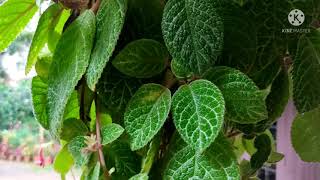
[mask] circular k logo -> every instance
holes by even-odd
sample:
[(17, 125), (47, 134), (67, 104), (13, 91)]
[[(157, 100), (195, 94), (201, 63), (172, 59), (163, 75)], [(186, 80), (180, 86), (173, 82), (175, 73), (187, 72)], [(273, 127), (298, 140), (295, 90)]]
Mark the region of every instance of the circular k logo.
[(293, 25), (294, 26), (298, 26), (302, 25), (305, 19), (305, 15), (304, 14), (301, 10), (297, 9), (292, 10), (289, 14), (288, 17), (288, 19), (289, 23)]

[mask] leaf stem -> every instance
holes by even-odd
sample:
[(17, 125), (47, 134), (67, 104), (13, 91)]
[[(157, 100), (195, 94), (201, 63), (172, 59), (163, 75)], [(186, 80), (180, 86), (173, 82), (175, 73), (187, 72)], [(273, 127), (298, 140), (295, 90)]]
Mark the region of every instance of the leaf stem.
[(234, 137), (239, 135), (240, 134), (242, 133), (238, 131), (234, 132), (233, 132), (227, 135), (228, 138)]
[(103, 170), (104, 176), (103, 176), (105, 180), (109, 180), (110, 179), (110, 175), (108, 169), (107, 169), (103, 153), (102, 149), (101, 140), (101, 135), (100, 128), (101, 120), (100, 116), (99, 107), (97, 99), (97, 95), (95, 93), (95, 97), (96, 113), (96, 134), (98, 149), (99, 161), (101, 166)]
[(96, 0), (91, 7), (91, 9), (96, 15), (99, 8), (100, 4), (100, 0)]
[(167, 69), (166, 73), (165, 71), (165, 76), (163, 80), (162, 85), (163, 85), (169, 89), (175, 85), (178, 81), (175, 77), (173, 73), (172, 73), (170, 69)]

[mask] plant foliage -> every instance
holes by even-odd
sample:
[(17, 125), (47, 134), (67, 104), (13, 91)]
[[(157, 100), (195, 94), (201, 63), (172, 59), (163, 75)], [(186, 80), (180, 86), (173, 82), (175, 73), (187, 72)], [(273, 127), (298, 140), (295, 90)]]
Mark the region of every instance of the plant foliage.
[[(94, 180), (105, 179), (130, 179), (134, 180), (161, 179), (255, 179), (256, 173), (266, 162), (274, 163), (282, 159), (282, 155), (276, 152), (273, 139), (268, 130), (282, 113), (291, 95), (299, 112), (292, 126), (292, 145), (304, 161), (320, 162), (319, 135), (320, 75), (320, 32), (319, 28), (320, 2), (315, 0), (285, 0), (280, 2), (276, 0), (166, 0), (91, 0), (86, 1), (56, 0), (41, 15), (30, 49), (26, 69), (27, 74), (34, 66), (37, 74), (32, 81), (32, 95), (34, 114), (39, 123), (50, 132), (53, 138), (62, 142), (63, 147), (55, 159), (54, 168), (63, 178), (74, 165), (82, 167), (82, 179)], [(38, 9), (35, 0), (9, 0), (0, 5), (0, 51), (4, 50), (18, 35)], [(293, 9), (302, 9), (305, 13), (305, 21), (301, 27), (311, 32), (302, 33), (287, 20), (288, 13)], [(252, 156), (250, 162), (238, 160), (245, 150)], [(293, 29), (292, 33), (287, 33), (286, 29)]]

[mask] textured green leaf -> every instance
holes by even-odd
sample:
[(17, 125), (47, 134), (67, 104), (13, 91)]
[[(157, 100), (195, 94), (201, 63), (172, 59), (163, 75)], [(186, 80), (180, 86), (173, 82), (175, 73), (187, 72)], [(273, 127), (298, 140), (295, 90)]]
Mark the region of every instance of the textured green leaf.
[(95, 15), (90, 9), (82, 13), (66, 30), (62, 35), (57, 45), (53, 58), (48, 78), (48, 114), (50, 125), (50, 131), (53, 136), (57, 138), (61, 128), (64, 109), (69, 98), (72, 92), (86, 70), (89, 61), (95, 30)]
[(212, 143), (219, 133), (223, 123), (225, 103), (221, 92), (215, 85), (210, 82), (206, 80), (197, 80), (187, 85), (183, 85), (177, 90), (173, 96), (172, 103), (172, 108), (174, 123), (178, 131), (186, 143), (192, 145), (196, 150), (201, 151), (205, 150), (208, 146)]
[(148, 174), (144, 173), (139, 173), (141, 174), (138, 174), (130, 178), (129, 180), (148, 180), (149, 178), (148, 179)]
[(32, 95), (33, 108), (35, 117), (37, 121), (41, 124), (43, 128), (47, 129), (49, 128), (49, 124), (48, 119), (46, 107), (47, 101), (47, 88), (48, 88), (47, 84), (42, 81), (39, 76), (35, 76), (32, 80), (32, 85), (31, 89)]
[(67, 174), (72, 167), (74, 163), (73, 157), (72, 156), (68, 150), (68, 146), (66, 144), (59, 152), (56, 156), (53, 164), (54, 168), (55, 171), (63, 175)]
[(107, 150), (106, 162), (107, 164), (108, 169), (112, 168), (113, 167), (115, 168), (115, 172), (111, 176), (115, 179), (128, 179), (133, 176), (139, 173), (140, 169), (141, 160), (139, 156), (130, 150), (130, 146), (126, 143), (118, 140), (111, 144), (111, 145)]
[(87, 180), (99, 180), (100, 172), (100, 162), (97, 162), (93, 169), (89, 173), (86, 179)]
[(88, 146), (87, 145), (85, 142), (85, 137), (83, 136), (77, 136), (70, 141), (68, 145), (68, 150), (71, 154), (74, 160), (76, 165), (80, 167), (81, 166), (87, 163), (89, 160), (91, 153), (87, 152), (84, 151), (84, 148)]
[(102, 145), (105, 145), (110, 143), (114, 141), (119, 138), (124, 131), (124, 130), (120, 125), (116, 124), (112, 123), (114, 124), (109, 124), (102, 127), (101, 129), (102, 141)]
[(37, 74), (41, 79), (42, 81), (47, 82), (48, 78), (48, 75), (49, 71), (52, 61), (52, 55), (50, 54), (46, 54), (44, 55), (38, 56), (38, 59), (35, 65), (35, 69), (37, 73)]
[(271, 88), (271, 90), (267, 97), (266, 102), (266, 104), (268, 112), (268, 118), (259, 122), (256, 124), (234, 124), (235, 127), (246, 134), (250, 134), (261, 133), (270, 128), (275, 121), (280, 117), (284, 110), (288, 102), (289, 96), (290, 98), (289, 87), (289, 79), (288, 74), (285, 69), (282, 69), (279, 73), (276, 78), (273, 82)]
[(230, 144), (221, 136), (216, 139), (216, 140), (206, 151), (200, 154), (195, 150), (189, 146), (184, 148), (174, 155), (174, 156), (170, 161), (168, 166), (164, 174), (164, 179), (209, 179), (222, 180), (226, 179), (231, 180), (236, 180), (240, 179), (239, 169), (236, 158), (233, 152)]
[(254, 145), (257, 150), (252, 156), (250, 160), (250, 165), (253, 170), (259, 170), (268, 159), (271, 152), (271, 142), (269, 136), (265, 134), (261, 134), (255, 138)]
[(48, 40), (48, 33), (50, 28), (54, 28), (59, 19), (62, 12), (63, 12), (63, 8), (58, 4), (53, 4), (44, 11), (39, 20), (37, 28), (33, 37), (31, 45), (29, 51), (25, 72), (27, 74), (29, 73), (33, 65), (36, 63), (38, 55), (47, 42)]
[(320, 108), (317, 108), (313, 110), (305, 113), (299, 114), (298, 114), (293, 123), (291, 127), (291, 141), (294, 148), (297, 153), (302, 160), (308, 162), (320, 162), (320, 130), (319, 132), (320, 127), (320, 123), (319, 119), (320, 115)]
[(8, 0), (0, 6), (0, 52), (2, 52), (18, 35), (25, 27), (31, 19), (38, 9), (35, 0)]
[(320, 30), (312, 30), (312, 33), (302, 36), (299, 41), (298, 46), (297, 54), (293, 66), (293, 96), (295, 105), (300, 113), (309, 111), (319, 106), (320, 102), (320, 70), (319, 72), (320, 66)]
[(226, 104), (226, 115), (227, 119), (241, 124), (256, 123), (263, 120), (267, 118), (267, 110), (265, 101), (266, 95), (265, 91), (260, 91), (253, 81), (247, 76), (243, 73), (239, 71), (229, 67), (219, 66), (208, 70), (203, 77), (211, 81), (218, 86), (223, 94)]
[[(31, 87), (32, 95), (33, 107), (35, 116), (37, 120), (45, 129), (49, 129), (49, 124), (47, 111), (46, 107), (47, 103), (47, 99), (48, 87), (47, 83), (43, 82), (39, 76), (37, 76), (32, 79), (32, 89)], [(79, 107), (78, 103), (77, 92), (73, 91), (69, 100), (68, 101), (64, 112), (63, 119), (75, 118), (79, 118)]]
[(81, 120), (72, 118), (73, 119), (68, 119), (64, 120), (63, 125), (60, 136), (60, 139), (67, 141), (69, 141), (78, 136), (85, 135), (89, 132), (87, 127)]
[(166, 62), (168, 59), (168, 53), (165, 47), (160, 43), (154, 40), (148, 39), (141, 39), (132, 42), (127, 45), (115, 58), (112, 63), (119, 71), (129, 76), (139, 78), (149, 78), (156, 75), (160, 73), (164, 70), (166, 66)]
[(143, 83), (139, 80), (134, 78), (131, 78), (122, 74), (114, 68), (112, 67), (107, 67), (107, 68), (103, 74), (102, 77), (97, 86), (97, 89), (99, 97), (104, 105), (114, 113), (124, 113), (127, 104), (131, 98), (138, 89), (142, 84)]
[(173, 57), (172, 67), (174, 72), (177, 77), (186, 77), (194, 75), (200, 75), (215, 62), (222, 49), (223, 39), (223, 26), (222, 19), (217, 8), (218, 1), (206, 0), (184, 0), (186, 1), (178, 0), (169, 0), (166, 4), (164, 11), (162, 23), (162, 29), (165, 43), (170, 53)]
[(124, 120), (125, 128), (130, 137), (130, 144), (132, 150), (136, 150), (141, 148), (145, 146), (157, 133), (163, 125), (169, 113), (171, 104), (171, 93), (169, 89), (160, 85), (156, 84), (145, 84), (136, 92), (129, 102), (124, 116)]
[(126, 10), (127, 10), (127, 0), (107, 0), (109, 1), (103, 0), (101, 4), (97, 14), (97, 26), (96, 39), (95, 44), (93, 49), (89, 66), (86, 75), (87, 83), (91, 90), (95, 89), (95, 85), (96, 85), (101, 75), (106, 64), (111, 56), (114, 50), (116, 45), (124, 23)]

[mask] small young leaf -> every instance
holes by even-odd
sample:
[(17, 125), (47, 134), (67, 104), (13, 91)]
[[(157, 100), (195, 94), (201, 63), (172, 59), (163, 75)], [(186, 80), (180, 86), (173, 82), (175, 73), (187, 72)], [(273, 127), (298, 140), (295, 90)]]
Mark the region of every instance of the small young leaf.
[(95, 14), (90, 10), (86, 10), (66, 29), (58, 43), (54, 54), (48, 78), (48, 114), (50, 126), (50, 131), (53, 136), (57, 138), (63, 122), (63, 114), (66, 104), (79, 80), (85, 72), (89, 61), (95, 29)]
[(219, 87), (223, 94), (226, 104), (226, 115), (227, 119), (241, 124), (249, 124), (256, 123), (263, 120), (267, 118), (267, 110), (265, 101), (266, 97), (266, 93), (264, 91), (260, 91), (253, 81), (247, 76), (243, 73), (239, 71), (229, 67), (219, 66), (208, 70), (203, 77), (211, 81)]
[(254, 145), (257, 150), (252, 156), (250, 160), (250, 165), (253, 170), (257, 170), (261, 168), (263, 165), (268, 159), (271, 152), (271, 142), (269, 136), (266, 134), (262, 134), (258, 136), (257, 136), (254, 142)]
[(179, 88), (175, 93), (172, 100), (173, 115), (174, 123), (179, 133), (186, 143), (190, 144), (194, 148), (198, 151), (203, 151), (212, 143), (219, 133), (223, 123), (224, 111), (224, 100), (222, 94), (218, 88), (212, 83), (206, 80), (196, 80), (188, 85), (184, 85)]
[(295, 105), (300, 113), (306, 112), (318, 107), (320, 103), (320, 70), (319, 72), (320, 66), (320, 30), (312, 30), (311, 33), (303, 35), (299, 40), (297, 54), (294, 61), (293, 68), (293, 96)]
[(114, 124), (109, 124), (102, 127), (101, 129), (102, 141), (102, 145), (105, 145), (110, 143), (114, 141), (120, 137), (124, 130), (120, 125), (116, 124), (112, 123)]
[(132, 42), (127, 45), (115, 58), (112, 63), (119, 71), (129, 76), (139, 78), (149, 78), (158, 74), (162, 72), (165, 68), (168, 57), (168, 53), (165, 47), (160, 43), (154, 40), (148, 39), (141, 39)]
[(32, 85), (31, 89), (32, 95), (33, 110), (36, 119), (42, 126), (43, 128), (47, 129), (49, 128), (49, 124), (48, 119), (46, 107), (47, 101), (47, 91), (48, 85), (41, 80), (39, 76), (35, 76), (32, 80)]
[(302, 160), (308, 162), (320, 162), (320, 155), (319, 157), (320, 151), (320, 123), (319, 119), (320, 115), (320, 108), (317, 108), (313, 110), (302, 114), (298, 114), (293, 123), (291, 129), (291, 141), (294, 148), (297, 153)]
[(130, 178), (129, 180), (148, 180), (149, 178), (148, 179), (148, 174), (144, 173), (139, 173), (141, 174), (138, 174)]
[(200, 75), (215, 62), (222, 49), (223, 39), (223, 22), (218, 10), (218, 1), (204, 0), (191, 1), (191, 0), (184, 1), (178, 0), (169, 0), (166, 4), (163, 15), (162, 24), (162, 31), (167, 48), (174, 59), (172, 68), (180, 71), (174, 71), (177, 77), (188, 77), (194, 75)]
[(71, 154), (72, 155), (76, 165), (80, 167), (88, 162), (91, 154), (90, 152), (84, 152), (83, 148), (87, 147), (87, 144), (85, 142), (85, 137), (83, 136), (77, 136), (70, 141), (68, 145), (68, 150)]
[(168, 166), (164, 173), (164, 179), (240, 179), (239, 169), (236, 158), (233, 152), (230, 144), (220, 135), (211, 146), (204, 152), (200, 154), (190, 146), (184, 148), (174, 155), (170, 161)]
[(276, 163), (280, 161), (284, 158), (284, 154), (273, 151), (272, 151), (269, 157), (268, 158), (267, 162), (270, 163)]
[(88, 133), (88, 129), (87, 127), (81, 120), (72, 118), (73, 119), (68, 119), (64, 120), (63, 125), (60, 136), (60, 139), (67, 141), (69, 141), (78, 136), (85, 135)]
[(54, 28), (59, 19), (63, 9), (60, 5), (61, 4), (54, 4), (49, 7), (46, 10), (41, 16), (36, 30), (32, 40), (31, 47), (30, 46), (25, 72), (27, 75), (30, 71), (32, 67), (36, 62), (37, 61), (37, 57), (41, 50), (45, 45), (48, 40), (48, 33), (50, 28)]
[(124, 23), (126, 10), (127, 10), (127, 0), (103, 0), (100, 5), (97, 15), (97, 24), (96, 41), (92, 53), (90, 63), (88, 67), (86, 77), (87, 83), (90, 89), (93, 90), (95, 89), (95, 86), (102, 73), (105, 66), (112, 54), (114, 50), (116, 45)]
[(168, 115), (170, 110), (171, 100), (171, 94), (169, 89), (160, 85), (156, 84), (145, 84), (137, 91), (129, 102), (125, 113), (124, 118), (125, 128), (130, 137), (131, 150), (136, 150), (141, 148), (145, 146), (157, 133), (163, 125)]
[(0, 52), (2, 52), (18, 35), (25, 27), (31, 19), (38, 9), (38, 7), (36, 4), (35, 0), (8, 0), (0, 6)]
[(66, 145), (65, 145), (56, 156), (53, 164), (54, 168), (54, 170), (62, 175), (63, 175), (67, 174), (73, 165), (74, 163), (73, 157), (72, 156), (68, 150), (68, 146)]

